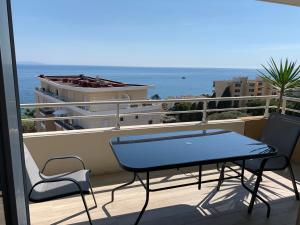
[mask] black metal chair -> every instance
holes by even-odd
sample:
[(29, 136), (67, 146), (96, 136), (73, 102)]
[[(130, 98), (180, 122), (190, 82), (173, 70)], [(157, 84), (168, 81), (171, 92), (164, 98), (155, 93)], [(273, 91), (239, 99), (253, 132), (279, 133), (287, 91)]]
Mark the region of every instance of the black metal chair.
[[(47, 201), (61, 198), (73, 195), (80, 194), (90, 223), (92, 225), (92, 221), (90, 216), (89, 209), (87, 206), (86, 201), (84, 196), (91, 193), (96, 207), (97, 205), (93, 190), (90, 183), (90, 170), (87, 170), (83, 162), (79, 157), (75, 156), (71, 156), (57, 157), (47, 160), (42, 170), (40, 171), (25, 144), (24, 146), (24, 153), (26, 170), (27, 186), (28, 195), (29, 201), (34, 202), (43, 202)], [(83, 169), (76, 171), (49, 176), (43, 174), (49, 162), (56, 160), (62, 160), (65, 159), (74, 159), (79, 161), (82, 165)]]
[[(240, 161), (236, 161), (232, 163), (240, 166), (242, 171), (240, 173), (234, 169), (229, 166), (222, 165), (220, 176), (221, 180), (224, 176), (225, 167), (226, 167), (240, 175), (242, 184), (246, 189), (252, 192), (252, 196), (248, 211), (251, 214), (254, 204), (256, 197), (268, 205), (268, 211), (267, 216), (271, 215), (270, 214), (270, 207), (266, 200), (259, 196), (257, 194), (260, 182), (262, 181), (262, 176), (264, 171), (274, 171), (283, 170), (287, 168), (289, 169), (290, 174), (295, 194), (297, 200), (299, 200), (299, 195), (293, 171), (290, 161), (291, 158), (300, 134), (300, 117), (282, 115), (278, 113), (274, 113), (270, 115), (262, 134), (261, 141), (276, 149), (278, 152), (277, 156), (267, 158), (248, 160)], [(250, 172), (257, 176), (257, 179), (253, 190), (246, 186), (244, 180), (244, 171), (246, 170)], [(219, 181), (218, 187), (219, 189), (222, 183)]]

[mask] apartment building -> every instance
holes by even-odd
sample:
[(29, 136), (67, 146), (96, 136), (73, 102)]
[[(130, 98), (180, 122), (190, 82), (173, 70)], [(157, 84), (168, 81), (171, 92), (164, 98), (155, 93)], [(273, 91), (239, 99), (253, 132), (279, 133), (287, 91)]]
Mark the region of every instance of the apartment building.
[(277, 94), (277, 90), (275, 89), (269, 84), (258, 77), (256, 79), (252, 80), (247, 77), (240, 76), (238, 77), (234, 77), (233, 79), (229, 80), (218, 80), (214, 81), (213, 85), (215, 94), (216, 94), (216, 97), (222, 97), (223, 94), (226, 88), (229, 87), (231, 95), (231, 96), (235, 97), (244, 96), (254, 96), (271, 95), (275, 95)]
[[(143, 100), (147, 99), (148, 89), (148, 85), (130, 84), (124, 83), (100, 78), (99, 76), (95, 77), (90, 77), (82, 74), (80, 75), (58, 76), (41, 75), (37, 77), (40, 81), (40, 87), (35, 90), (36, 103), (92, 102), (94, 101), (139, 100)], [(37, 113), (39, 117), (68, 117), (73, 116), (82, 117), (87, 116), (95, 118), (85, 118), (38, 122), (36, 125), (38, 131), (68, 130), (73, 129), (81, 129), (105, 127), (114, 127), (116, 123), (116, 115), (117, 108), (116, 104), (106, 104), (104, 105), (74, 106), (70, 106), (53, 109), (40, 109)], [(119, 110), (121, 116), (119, 122), (121, 126), (132, 125), (136, 125), (160, 123), (161, 119), (161, 115), (152, 114), (144, 115), (147, 113), (157, 112), (161, 110), (161, 104), (121, 104)]]

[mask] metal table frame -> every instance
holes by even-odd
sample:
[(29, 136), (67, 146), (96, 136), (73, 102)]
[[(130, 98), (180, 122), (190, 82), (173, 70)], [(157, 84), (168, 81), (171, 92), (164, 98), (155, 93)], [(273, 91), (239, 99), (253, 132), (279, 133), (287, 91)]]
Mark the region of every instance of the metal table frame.
[[(236, 176), (232, 176), (224, 177), (224, 173), (220, 173), (220, 177), (217, 179), (202, 180), (202, 165), (199, 165), (198, 177), (198, 181), (177, 185), (168, 186), (154, 189), (150, 188), (150, 173), (155, 171), (137, 172), (133, 172), (133, 179), (128, 182), (124, 184), (113, 189), (111, 195), (111, 202), (115, 201), (114, 200), (114, 195), (115, 191), (125, 187), (133, 183), (137, 179), (140, 181), (146, 192), (146, 197), (144, 205), (137, 218), (134, 224), (137, 225), (141, 219), (147, 207), (149, 200), (150, 192), (154, 192), (183, 187), (194, 185), (198, 185), (198, 190), (202, 189), (201, 188), (201, 184), (203, 183), (218, 182), (218, 189), (219, 189), (224, 180), (232, 179), (237, 178), (241, 178), (241, 184), (246, 190), (252, 194), (251, 200), (248, 209), (248, 213), (251, 214), (254, 204), (256, 198), (262, 201), (267, 207), (267, 217), (271, 216), (270, 215), (271, 207), (267, 201), (257, 194), (260, 183), (262, 179), (263, 170), (266, 163), (269, 158), (265, 158), (262, 163), (259, 173), (258, 173), (254, 188), (253, 190), (247, 186), (244, 181), (244, 175), (245, 167), (244, 169), (245, 161), (243, 159), (243, 167), (241, 168), (242, 172), (240, 173), (234, 169), (228, 166), (226, 166), (226, 162), (222, 162), (222, 170), (228, 168), (237, 174)], [(146, 178), (144, 183), (143, 179), (140, 177), (139, 173), (146, 173)]]
[[(237, 156), (229, 158), (224, 158), (214, 159), (188, 163), (172, 165), (172, 164), (163, 167), (159, 165), (154, 167), (139, 169), (128, 168), (121, 163), (118, 158), (114, 150), (112, 141), (110, 141), (110, 145), (121, 167), (126, 170), (133, 173), (133, 178), (128, 182), (117, 187), (112, 190), (111, 201), (112, 203), (114, 200), (114, 195), (115, 191), (125, 187), (133, 183), (137, 179), (140, 181), (146, 192), (146, 197), (144, 205), (137, 218), (134, 224), (137, 225), (140, 221), (148, 205), (150, 192), (154, 192), (183, 187), (194, 185), (198, 185), (198, 189), (201, 190), (201, 183), (218, 182), (217, 189), (219, 189), (224, 180), (232, 179), (237, 178), (241, 178), (241, 184), (246, 190), (252, 194), (251, 200), (248, 209), (249, 214), (252, 212), (255, 200), (257, 198), (263, 202), (267, 207), (267, 217), (271, 216), (270, 215), (271, 208), (267, 201), (257, 194), (260, 183), (262, 179), (262, 175), (266, 164), (269, 159), (277, 156), (277, 150), (268, 145), (273, 151), (268, 152), (263, 155), (241, 156), (237, 155)], [(198, 181), (177, 185), (168, 186), (154, 189), (150, 188), (150, 173), (156, 171), (161, 171), (171, 169), (191, 167), (192, 166), (198, 166)], [(245, 184), (244, 180), (245, 164), (245, 160), (253, 159), (257, 159), (262, 158), (262, 162), (257, 174), (254, 174), (257, 176), (253, 190)], [(220, 172), (219, 178), (217, 179), (202, 180), (202, 165), (214, 164), (215, 163), (217, 164), (217, 168)], [(241, 173), (225, 164), (228, 162), (231, 162), (237, 160), (241, 160), (243, 163), (241, 169)], [(225, 177), (224, 172), (225, 168), (228, 168), (237, 174), (236, 176), (229, 176)], [(140, 174), (146, 174), (146, 177), (145, 181), (141, 178)], [(218, 134), (222, 133), (228, 131), (218, 131)], [(219, 169), (219, 164), (222, 164), (222, 168)], [(162, 138), (154, 138), (159, 141)], [(143, 142), (142, 140), (138, 140), (139, 143)], [(126, 142), (126, 141), (122, 143), (130, 143), (130, 141)], [(208, 133), (208, 134), (204, 133), (207, 135), (212, 135)]]

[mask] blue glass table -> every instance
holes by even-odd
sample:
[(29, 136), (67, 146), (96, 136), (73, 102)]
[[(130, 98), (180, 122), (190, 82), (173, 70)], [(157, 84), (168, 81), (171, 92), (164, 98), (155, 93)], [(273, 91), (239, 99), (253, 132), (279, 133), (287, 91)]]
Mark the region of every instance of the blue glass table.
[[(123, 169), (133, 172), (133, 179), (127, 183), (116, 188), (112, 192), (112, 202), (114, 199), (114, 194), (115, 190), (122, 188), (134, 182), (137, 177), (146, 190), (146, 201), (135, 223), (138, 224), (148, 204), (149, 198), (149, 192), (159, 191), (191, 185), (198, 185), (199, 190), (201, 187), (201, 183), (214, 182), (214, 181), (223, 182), (224, 179), (230, 179), (239, 177), (240, 176), (220, 177), (219, 179), (205, 180), (201, 180), (202, 170), (202, 165), (217, 163), (222, 163), (231, 161), (252, 159), (257, 158), (267, 158), (276, 155), (277, 150), (263, 143), (244, 136), (234, 132), (216, 129), (210, 130), (186, 131), (164, 133), (140, 135), (115, 137), (111, 139), (110, 144), (113, 152), (119, 164)], [(150, 172), (168, 169), (187, 167), (192, 166), (199, 166), (199, 180), (195, 182), (153, 189), (150, 188)], [(246, 189), (252, 193), (252, 198), (253, 204), (256, 197), (263, 201), (268, 207), (268, 211), (270, 206), (263, 199), (250, 189)], [(146, 173), (146, 182), (140, 177), (139, 173)]]

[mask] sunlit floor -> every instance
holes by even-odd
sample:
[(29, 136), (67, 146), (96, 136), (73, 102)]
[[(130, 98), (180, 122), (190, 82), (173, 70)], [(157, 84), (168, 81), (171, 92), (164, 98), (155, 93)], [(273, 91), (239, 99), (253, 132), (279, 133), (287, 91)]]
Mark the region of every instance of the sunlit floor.
[[(280, 174), (271, 172), (266, 172), (259, 192), (262, 197), (267, 198), (272, 208), (270, 219), (266, 218), (266, 206), (258, 201), (255, 205), (252, 215), (247, 215), (247, 208), (251, 196), (241, 185), (239, 179), (225, 180), (219, 191), (216, 190), (217, 182), (203, 184), (201, 190), (198, 190), (197, 185), (158, 192), (150, 193), (150, 202), (140, 224), (171, 225), (194, 225), (198, 224), (209, 225), (242, 225), (259, 224), (282, 225), (294, 225), (295, 223), (299, 204), (294, 195), (291, 181), (284, 176), (289, 175), (284, 172)], [(125, 182), (131, 178), (131, 174), (125, 173), (101, 176), (92, 178), (92, 182), (96, 196), (98, 207), (90, 210), (92, 219), (94, 224), (104, 224), (129, 225), (133, 224), (139, 212), (142, 208), (145, 200), (145, 190), (138, 181), (127, 187), (116, 192), (114, 203), (109, 203), (111, 199), (111, 189)], [(30, 208), (31, 220), (32, 224), (74, 224), (78, 225), (89, 224), (81, 199), (78, 195), (73, 197), (42, 203), (31, 204)], [(193, 168), (188, 169), (174, 170), (163, 173), (156, 173), (151, 176), (155, 177), (151, 181), (154, 187), (178, 184), (197, 180), (197, 173), (192, 173)], [(211, 169), (203, 172), (203, 179), (218, 178), (219, 174), (217, 170)], [(251, 186), (255, 180), (247, 173), (247, 184)], [(297, 178), (300, 178), (300, 168), (298, 165), (294, 167)], [(91, 196), (87, 196), (88, 206), (93, 207), (93, 201)]]

